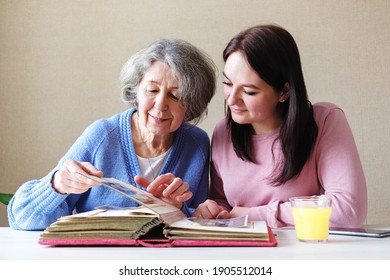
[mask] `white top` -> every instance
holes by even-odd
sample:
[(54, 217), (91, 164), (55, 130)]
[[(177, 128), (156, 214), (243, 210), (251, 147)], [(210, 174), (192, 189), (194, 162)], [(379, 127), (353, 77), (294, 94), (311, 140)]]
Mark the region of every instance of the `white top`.
[(161, 170), (168, 155), (169, 151), (168, 149), (167, 151), (160, 155), (156, 157), (150, 158), (144, 158), (140, 156), (137, 155), (138, 162), (143, 175), (145, 177), (150, 181), (152, 181), (157, 177)]

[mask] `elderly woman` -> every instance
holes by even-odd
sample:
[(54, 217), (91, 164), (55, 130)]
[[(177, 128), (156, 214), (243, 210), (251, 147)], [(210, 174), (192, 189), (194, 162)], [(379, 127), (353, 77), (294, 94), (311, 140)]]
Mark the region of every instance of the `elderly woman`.
[(208, 190), (209, 150), (210, 145), (208, 135), (195, 125), (206, 113), (207, 107), (215, 92), (215, 65), (204, 53), (185, 41), (163, 39), (155, 42), (133, 55), (125, 64), (121, 72), (121, 83), (123, 98), (131, 108), (110, 118), (98, 120), (88, 127), (54, 168), (44, 178), (27, 182), (18, 189), (8, 207), (8, 215), (10, 226), (15, 229), (36, 230), (43, 229), (63, 215), (91, 210), (103, 205), (111, 205), (121, 207), (137, 206), (133, 201), (84, 177), (78, 173), (115, 178), (138, 186), (182, 209), (189, 217), (198, 205), (206, 199)]

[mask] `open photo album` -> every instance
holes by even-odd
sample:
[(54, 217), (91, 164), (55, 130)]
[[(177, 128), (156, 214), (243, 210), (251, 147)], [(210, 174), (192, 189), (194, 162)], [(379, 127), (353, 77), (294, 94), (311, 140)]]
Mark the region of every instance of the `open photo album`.
[(147, 192), (132, 185), (112, 178), (102, 178), (84, 175), (100, 184), (137, 202), (141, 206), (128, 208), (118, 208), (113, 205), (104, 205), (94, 210), (62, 217), (45, 229), (40, 236), (38, 244), (52, 246), (100, 245), (118, 245), (158, 247), (189, 246), (276, 246), (277, 242), (272, 232), (265, 221), (248, 221), (247, 216), (228, 219), (203, 219), (192, 217), (186, 217), (182, 211), (175, 206), (171, 205)]

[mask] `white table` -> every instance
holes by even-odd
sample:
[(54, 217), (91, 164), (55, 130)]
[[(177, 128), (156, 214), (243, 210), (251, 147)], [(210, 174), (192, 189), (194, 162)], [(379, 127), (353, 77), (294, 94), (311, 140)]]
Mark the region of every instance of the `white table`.
[(124, 260), (202, 260), (206, 259), (221, 260), (229, 260), (233, 259), (244, 260), (390, 260), (390, 237), (384, 238), (373, 238), (330, 235), (328, 243), (320, 244), (303, 243), (296, 240), (294, 230), (274, 230), (278, 243), (278, 247), (195, 247), (157, 248), (135, 247), (104, 247), (100, 246), (88, 247), (48, 247), (38, 244), (38, 239), (41, 232), (37, 231), (18, 231), (5, 227), (0, 227), (0, 260)]

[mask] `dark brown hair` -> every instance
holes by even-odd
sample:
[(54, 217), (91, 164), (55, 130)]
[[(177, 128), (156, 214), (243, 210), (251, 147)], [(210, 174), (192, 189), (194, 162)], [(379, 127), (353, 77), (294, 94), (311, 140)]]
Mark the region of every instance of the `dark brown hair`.
[[(259, 25), (244, 30), (235, 36), (228, 44), (223, 53), (224, 62), (234, 52), (239, 52), (243, 54), (252, 68), (256, 71), (260, 78), (272, 87), (277, 92), (281, 92), (287, 82), (291, 90), (288, 98), (285, 102), (278, 105), (282, 116), (282, 123), (279, 137), (284, 157), (280, 172), (274, 174), (270, 181), (275, 185), (281, 185), (299, 174), (310, 155), (316, 141), (318, 129), (314, 119), (312, 106), (308, 98), (302, 70), (299, 52), (295, 41), (289, 32), (277, 25)], [(229, 107), (226, 109), (227, 125), (230, 130), (231, 138), (237, 156), (244, 160), (254, 162), (251, 151), (253, 130), (251, 124), (239, 124), (233, 121)]]

